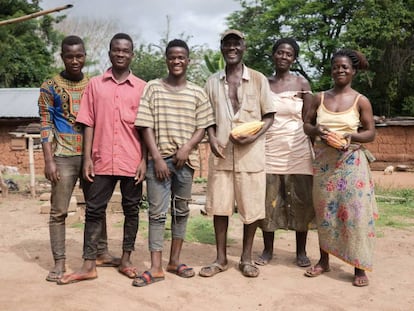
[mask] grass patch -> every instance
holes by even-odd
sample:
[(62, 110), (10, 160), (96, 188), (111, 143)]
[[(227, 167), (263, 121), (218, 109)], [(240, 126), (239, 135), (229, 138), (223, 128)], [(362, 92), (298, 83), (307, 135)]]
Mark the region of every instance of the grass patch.
[(73, 228), (80, 229), (84, 230), (84, 223), (82, 222), (83, 223), (79, 222), (78, 222), (71, 224), (71, 226), (69, 227)]
[(187, 228), (186, 241), (191, 242), (195, 242), (207, 244), (215, 244), (215, 239), (213, 221), (209, 218), (199, 215), (201, 216), (190, 217), (188, 223)]
[(390, 227), (400, 229), (414, 227), (414, 189), (407, 189), (389, 190), (380, 188), (376, 190), (379, 213), (379, 218), (376, 222), (377, 227)]
[[(194, 243), (210, 244), (214, 245), (215, 241), (214, 228), (212, 219), (204, 216), (192, 216), (188, 219), (186, 235), (185, 241), (188, 242)], [(147, 215), (148, 214), (144, 213), (140, 214), (139, 229), (138, 234), (144, 238), (148, 238), (148, 227), (149, 225)], [(169, 214), (165, 226), (164, 240), (171, 240), (171, 217)], [(123, 227), (123, 221), (116, 224), (117, 227)], [(228, 238), (228, 244), (234, 243), (234, 239)]]
[(203, 184), (207, 183), (207, 178), (203, 177), (195, 177), (193, 180), (194, 183)]

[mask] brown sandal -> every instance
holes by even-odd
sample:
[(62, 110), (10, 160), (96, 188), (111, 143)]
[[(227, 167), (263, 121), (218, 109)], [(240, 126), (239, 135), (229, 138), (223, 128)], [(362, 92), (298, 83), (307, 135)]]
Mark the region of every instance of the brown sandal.
[(324, 273), (330, 271), (330, 269), (329, 267), (325, 268), (319, 265), (316, 265), (305, 271), (304, 275), (308, 277), (315, 277), (319, 276)]
[(260, 273), (260, 271), (258, 267), (251, 263), (247, 262), (241, 262), (240, 260), (239, 265), (239, 269), (242, 273), (244, 276), (249, 277), (258, 277), (258, 276)]

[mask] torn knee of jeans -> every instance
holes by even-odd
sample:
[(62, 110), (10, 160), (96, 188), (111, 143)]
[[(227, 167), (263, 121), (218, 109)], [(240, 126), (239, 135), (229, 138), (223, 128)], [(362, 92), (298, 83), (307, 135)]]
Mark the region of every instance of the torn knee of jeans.
[(172, 199), (172, 210), (178, 209), (179, 210), (183, 210), (187, 209), (189, 202), (191, 202), (192, 199), (190, 198), (186, 198), (175, 195)]
[(158, 214), (151, 214), (149, 215), (149, 219), (155, 221), (165, 221), (167, 217), (167, 214), (165, 213), (160, 213)]
[(172, 199), (171, 214), (172, 216), (177, 217), (185, 217), (189, 215), (189, 208), (188, 204), (193, 199), (189, 198), (186, 198), (175, 195)]
[(179, 202), (182, 201), (189, 202), (193, 199), (191, 197), (189, 198), (183, 197), (176, 195), (173, 196), (173, 201)]

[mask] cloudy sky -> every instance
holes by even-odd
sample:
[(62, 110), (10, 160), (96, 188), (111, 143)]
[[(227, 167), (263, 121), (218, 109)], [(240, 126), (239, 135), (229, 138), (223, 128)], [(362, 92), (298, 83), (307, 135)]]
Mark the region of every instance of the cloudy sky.
[(225, 18), (231, 13), (241, 8), (237, 0), (42, 0), (39, 5), (45, 10), (72, 3), (75, 7), (53, 14), (64, 14), (70, 17), (88, 17), (105, 19), (105, 18), (118, 20), (122, 30), (135, 38), (142, 40), (146, 43), (158, 43), (167, 29), (167, 14), (170, 18), (170, 28), (171, 34), (170, 39), (177, 37), (182, 33), (191, 37), (188, 43), (192, 46), (200, 44), (207, 44), (211, 48), (215, 50), (219, 48), (219, 40), (220, 34), (226, 29)]

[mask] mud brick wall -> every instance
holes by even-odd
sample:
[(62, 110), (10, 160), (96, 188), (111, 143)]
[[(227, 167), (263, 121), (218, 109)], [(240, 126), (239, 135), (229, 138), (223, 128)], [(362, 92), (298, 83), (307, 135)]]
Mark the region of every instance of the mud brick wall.
[[(33, 122), (31, 119), (26, 121), (15, 122), (7, 122), (7, 124), (1, 124), (0, 129), (0, 164), (7, 166), (17, 167), (20, 174), (26, 174), (30, 172), (29, 163), (29, 154), (28, 149), (20, 150), (12, 150), (11, 143), (13, 136), (8, 133), (16, 130), (17, 126), (27, 125)], [(43, 154), (41, 149), (34, 149), (35, 171), (36, 175), (42, 175), (44, 170), (44, 165)]]
[(391, 165), (405, 164), (414, 167), (414, 125), (412, 126), (385, 126), (376, 128), (376, 137), (374, 142), (364, 145), (371, 151), (377, 160), (371, 165), (372, 168), (381, 170), (385, 168), (386, 166)]

